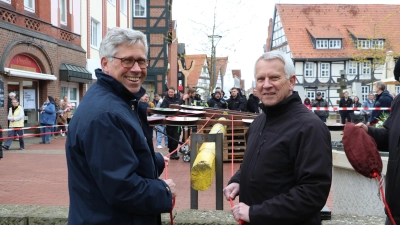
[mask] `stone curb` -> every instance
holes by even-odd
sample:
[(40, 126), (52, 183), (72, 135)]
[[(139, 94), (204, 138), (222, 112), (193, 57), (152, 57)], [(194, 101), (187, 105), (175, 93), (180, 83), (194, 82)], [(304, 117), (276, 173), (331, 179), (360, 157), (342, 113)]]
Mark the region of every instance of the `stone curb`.
[[(49, 224), (54, 225), (68, 225), (68, 206), (42, 206), (20, 205), (0, 205), (0, 225), (45, 225)], [(182, 210), (178, 212), (173, 211), (174, 223), (176, 225), (237, 225), (237, 223), (234, 219), (230, 211), (210, 210)], [(385, 222), (385, 217), (371, 216), (339, 215), (332, 215), (332, 220), (323, 220), (322, 225), (335, 225), (339, 224), (344, 225), (348, 224), (357, 225), (383, 225)], [(170, 218), (169, 213), (164, 213), (162, 216), (162, 225), (170, 225)]]

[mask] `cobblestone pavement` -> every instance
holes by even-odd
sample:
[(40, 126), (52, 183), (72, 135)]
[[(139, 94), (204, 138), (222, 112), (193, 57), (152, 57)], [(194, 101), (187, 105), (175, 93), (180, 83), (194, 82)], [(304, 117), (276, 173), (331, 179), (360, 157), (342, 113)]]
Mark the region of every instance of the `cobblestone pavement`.
[[(65, 141), (66, 137), (52, 138), (50, 144), (39, 144), (42, 138), (36, 137), (25, 138), (25, 150), (12, 150), (19, 148), (19, 143), (14, 140), (9, 150), (3, 151), (4, 157), (0, 162), (0, 204), (38, 205), (45, 206), (69, 206), (69, 198), (67, 184), (67, 173), (65, 153)], [(173, 179), (177, 185), (178, 195), (176, 201), (175, 210), (190, 209), (190, 164), (180, 160), (171, 160), (168, 168), (169, 178)], [(199, 192), (199, 209), (215, 209), (215, 181), (209, 190), (203, 192)], [(229, 163), (224, 163), (224, 186), (231, 176), (232, 165)], [(340, 132), (332, 132), (332, 140), (341, 140)], [(327, 203), (328, 207), (332, 210), (332, 196), (330, 196)], [(230, 207), (229, 202), (224, 201), (224, 209), (229, 211)], [(240, 163), (233, 163), (233, 170), (235, 171), (240, 167)], [(167, 154), (167, 148), (155, 149)], [(160, 178), (165, 178), (163, 174)]]

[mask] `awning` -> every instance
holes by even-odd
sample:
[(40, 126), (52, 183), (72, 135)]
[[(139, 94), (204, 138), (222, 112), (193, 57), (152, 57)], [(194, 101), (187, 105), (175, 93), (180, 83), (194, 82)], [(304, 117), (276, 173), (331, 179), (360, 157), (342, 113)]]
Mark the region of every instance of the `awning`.
[(62, 63), (59, 70), (60, 80), (63, 81), (71, 82), (86, 83), (91, 83), (92, 81), (92, 74), (87, 70), (83, 67), (65, 63)]
[(53, 75), (49, 74), (45, 74), (41, 73), (32, 72), (21, 70), (13, 69), (9, 68), (5, 68), (5, 71), (10, 73), (10, 76), (17, 77), (27, 78), (45, 80), (57, 80), (57, 77)]

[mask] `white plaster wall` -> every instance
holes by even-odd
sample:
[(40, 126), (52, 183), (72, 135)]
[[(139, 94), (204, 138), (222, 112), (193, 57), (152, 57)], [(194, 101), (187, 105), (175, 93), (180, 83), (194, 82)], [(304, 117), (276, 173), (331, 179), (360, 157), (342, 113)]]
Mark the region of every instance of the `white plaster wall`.
[(127, 16), (124, 14), (120, 12), (120, 27), (126, 28), (130, 28), (128, 26), (127, 20)]
[(73, 21), (74, 25), (73, 28), (74, 28), (73, 32), (77, 34), (81, 34), (81, 12), (80, 14), (81, 8), (81, 3), (80, 5), (81, 0), (73, 0), (72, 3), (72, 13), (74, 17), (73, 16)]
[(88, 48), (87, 43), (88, 38), (87, 29), (88, 26), (87, 21), (87, 0), (81, 0), (80, 3), (81, 7), (80, 16), (80, 23), (81, 23), (80, 27), (81, 41), (81, 45), (84, 50), (87, 51)]
[[(116, 6), (112, 4), (108, 1), (107, 2), (107, 28), (111, 28), (116, 27)], [(118, 12), (120, 11), (118, 8)]]
[(51, 0), (51, 24), (57, 27), (59, 26), (58, 23), (58, 7), (59, 1), (57, 0)]
[[(93, 18), (99, 22), (100, 22), (100, 29), (102, 29), (102, 5), (100, 1), (99, 0), (99, 4), (95, 4), (92, 2), (91, 1), (90, 8), (90, 17)], [(98, 53), (98, 49), (90, 46), (90, 58), (99, 58)], [(102, 30), (99, 31), (100, 35), (102, 34)], [(89, 24), (86, 26), (90, 26), (90, 22)], [(90, 36), (87, 36), (87, 38), (90, 38)], [(101, 40), (98, 41), (101, 42)]]
[(304, 71), (303, 69), (304, 67), (304, 63), (302, 62), (295, 62), (295, 71), (296, 75), (303, 75)]

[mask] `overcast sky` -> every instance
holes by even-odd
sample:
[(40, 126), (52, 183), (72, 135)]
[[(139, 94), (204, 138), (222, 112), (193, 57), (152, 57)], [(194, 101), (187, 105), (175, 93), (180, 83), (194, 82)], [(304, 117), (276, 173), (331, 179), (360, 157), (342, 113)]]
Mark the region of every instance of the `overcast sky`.
[[(263, 52), (263, 45), (266, 44), (268, 23), (269, 19), (273, 17), (275, 3), (318, 4), (326, 3), (359, 4), (379, 4), (383, 2), (386, 4), (399, 4), (398, 0), (346, 0), (309, 0), (305, 1), (293, 0), (206, 0), (199, 1), (184, 0), (173, 0), (172, 13), (172, 18), (177, 21), (177, 31), (179, 43), (185, 43), (186, 47), (186, 54), (199, 54), (204, 53), (209, 56), (211, 51), (211, 43), (207, 35), (212, 35), (214, 14), (217, 27), (214, 34), (222, 36), (216, 47), (216, 52), (217, 56), (229, 56), (228, 70), (242, 69), (242, 79), (245, 79), (246, 89), (250, 87), (253, 79), (255, 61)], [(229, 70), (227, 73), (231, 74)]]

